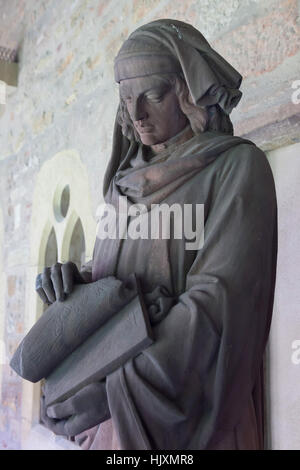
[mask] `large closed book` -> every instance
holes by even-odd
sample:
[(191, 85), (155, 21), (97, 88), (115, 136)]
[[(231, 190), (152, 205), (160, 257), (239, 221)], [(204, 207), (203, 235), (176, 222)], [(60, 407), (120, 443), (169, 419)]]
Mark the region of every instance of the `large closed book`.
[(56, 301), (50, 306), (33, 326), (21, 342), (12, 358), (10, 365), (20, 376), (32, 382), (36, 382), (50, 375), (55, 368), (90, 336), (103, 325), (133, 299), (137, 296), (137, 280), (134, 273), (124, 282), (110, 276), (88, 284), (75, 285), (72, 293), (62, 302)]
[(71, 396), (86, 385), (105, 378), (110, 373), (138, 354), (147, 347), (151, 345), (153, 341), (149, 319), (142, 299), (140, 294), (133, 299), (65, 359), (46, 379), (44, 389), (46, 404), (48, 406), (54, 403), (60, 402)]

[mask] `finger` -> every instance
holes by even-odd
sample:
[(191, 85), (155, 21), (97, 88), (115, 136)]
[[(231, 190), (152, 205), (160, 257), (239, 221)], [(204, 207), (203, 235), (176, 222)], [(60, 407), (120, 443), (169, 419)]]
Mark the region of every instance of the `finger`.
[(47, 415), (48, 417), (58, 419), (67, 418), (76, 413), (76, 400), (75, 396), (73, 396), (61, 403), (59, 403), (52, 405), (47, 408)]
[(48, 304), (46, 305), (51, 305), (51, 303), (45, 293), (43, 289), (44, 288), (39, 288), (41, 289), (36, 290), (37, 293), (43, 302), (44, 303)]
[(36, 277), (35, 289), (37, 290), (42, 287), (42, 273), (39, 273)]
[(41, 403), (40, 409), (41, 411), (41, 420), (45, 425), (45, 426), (53, 432), (58, 435), (62, 435), (67, 436), (67, 432), (65, 428), (66, 420), (58, 420), (49, 418), (46, 413), (45, 397), (41, 397), (40, 403)]
[(83, 283), (84, 281), (76, 265), (72, 262), (68, 262), (64, 264), (63, 264), (61, 269), (62, 271), (62, 275), (64, 288), (64, 292), (68, 294), (72, 292), (73, 291), (74, 283)]
[(76, 414), (87, 413), (91, 413), (98, 416), (102, 417), (109, 416), (110, 412), (107, 398), (106, 385), (106, 381), (100, 381), (88, 385), (76, 393)]
[(70, 436), (75, 436), (99, 424), (104, 421), (99, 416), (87, 412), (87, 413), (78, 414), (74, 415), (67, 420), (65, 424), (65, 432)]
[(60, 263), (55, 263), (51, 268), (51, 279), (55, 293), (56, 299), (62, 302), (65, 298), (64, 290), (63, 286), (62, 273), (61, 268), (62, 264)]
[(52, 303), (56, 301), (55, 291), (54, 290), (51, 278), (51, 272), (50, 267), (45, 267), (43, 272), (42, 279), (42, 287), (48, 299), (48, 301)]
[(57, 435), (69, 436), (68, 432), (65, 427), (67, 420), (58, 420), (52, 419), (46, 416), (43, 418), (43, 422), (48, 429), (49, 429)]
[(102, 381), (92, 383), (87, 385), (77, 392), (76, 395), (77, 402), (76, 413), (80, 412), (85, 411), (86, 405), (85, 408), (81, 407), (92, 400), (95, 402), (103, 402), (106, 398), (106, 383), (103, 379)]
[(43, 302), (48, 304), (49, 306), (49, 301), (42, 287), (42, 273), (41, 273), (37, 275), (35, 284), (35, 288), (37, 293)]
[(62, 265), (62, 275), (64, 290), (65, 293), (69, 294), (73, 291), (74, 281), (74, 263), (70, 262), (68, 262)]
[(74, 395), (63, 402), (52, 405), (47, 408), (47, 415), (48, 417), (57, 419), (68, 418), (73, 415), (82, 413), (88, 411), (91, 405), (91, 402), (98, 402), (103, 393), (102, 389), (100, 387), (100, 383), (94, 383), (89, 385), (88, 385), (79, 391)]
[(86, 430), (90, 428), (89, 423), (84, 419), (83, 421), (82, 416), (83, 415), (73, 415), (66, 421), (65, 426), (66, 432), (67, 432), (69, 436), (75, 436)]
[(75, 436), (86, 430), (91, 428), (104, 422), (108, 420), (112, 416), (108, 412), (103, 410), (95, 412), (95, 410), (88, 410), (88, 411), (74, 415), (67, 420), (65, 424), (65, 432), (71, 436)]

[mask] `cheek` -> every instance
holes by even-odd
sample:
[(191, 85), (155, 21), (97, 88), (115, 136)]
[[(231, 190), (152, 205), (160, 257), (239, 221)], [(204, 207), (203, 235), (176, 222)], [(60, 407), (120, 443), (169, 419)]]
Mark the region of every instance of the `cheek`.
[(157, 122), (161, 123), (160, 124), (165, 126), (170, 124), (170, 120), (174, 114), (174, 110), (172, 106), (171, 107), (165, 103), (163, 103), (152, 107), (151, 112), (152, 116), (155, 116)]
[(159, 115), (159, 120), (160, 126), (163, 130), (167, 130), (171, 132), (172, 132), (173, 128), (177, 126), (178, 118), (178, 111), (176, 107), (170, 107), (163, 109)]
[[(173, 117), (173, 118), (179, 115), (180, 113), (180, 109), (179, 104), (177, 100), (177, 97), (169, 97), (169, 99), (166, 99), (162, 104), (161, 103), (160, 114), (163, 120), (168, 119), (168, 120)], [(167, 120), (167, 123), (171, 124), (171, 122)]]

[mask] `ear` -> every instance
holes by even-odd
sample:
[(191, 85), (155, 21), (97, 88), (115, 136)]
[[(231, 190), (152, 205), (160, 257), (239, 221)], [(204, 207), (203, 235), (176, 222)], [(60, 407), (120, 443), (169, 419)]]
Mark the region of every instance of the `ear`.
[(207, 109), (204, 107), (197, 106), (193, 101), (192, 97), (186, 84), (184, 80), (178, 77), (177, 82), (175, 86), (175, 91), (178, 99), (179, 105), (182, 111), (187, 117), (190, 123), (193, 130), (196, 134), (203, 132), (207, 129), (209, 117), (208, 114)]
[(183, 113), (188, 117), (195, 112), (195, 108), (197, 108), (197, 107), (194, 103), (191, 95), (187, 85), (184, 79), (180, 77), (176, 77), (175, 92), (177, 96), (180, 107)]

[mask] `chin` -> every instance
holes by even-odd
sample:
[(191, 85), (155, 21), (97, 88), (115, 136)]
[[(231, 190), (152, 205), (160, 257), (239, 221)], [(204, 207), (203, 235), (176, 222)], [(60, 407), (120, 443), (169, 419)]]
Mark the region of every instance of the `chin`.
[(150, 146), (155, 145), (159, 143), (161, 143), (161, 139), (159, 139), (154, 136), (149, 134), (150, 135), (143, 134), (145, 135), (140, 135), (140, 138), (143, 144), (146, 145)]

